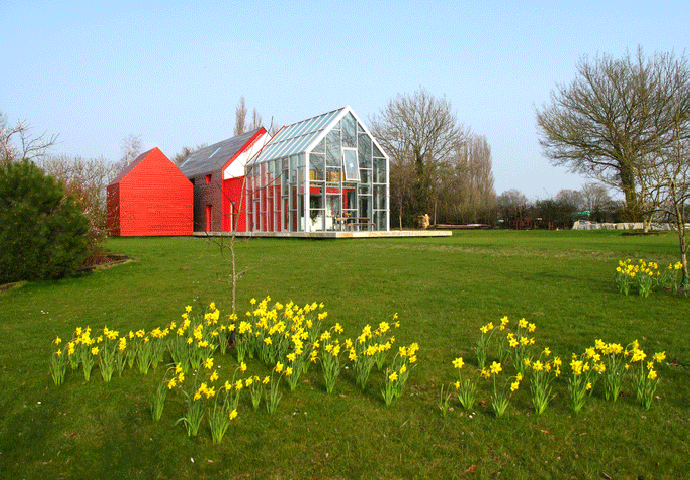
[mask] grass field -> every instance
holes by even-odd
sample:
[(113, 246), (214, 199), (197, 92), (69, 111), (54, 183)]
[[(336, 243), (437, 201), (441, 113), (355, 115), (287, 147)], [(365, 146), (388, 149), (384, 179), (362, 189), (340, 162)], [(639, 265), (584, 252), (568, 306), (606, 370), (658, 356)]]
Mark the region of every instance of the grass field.
[[(214, 301), (224, 315), (230, 312), (229, 264), (222, 259), (217, 246), (205, 239), (185, 238), (110, 239), (107, 249), (129, 255), (134, 261), (62, 281), (27, 283), (0, 293), (0, 469), (2, 478), (255, 478), (278, 479), (301, 478), (378, 479), (401, 478), (558, 478), (671, 479), (687, 477), (690, 467), (690, 369), (690, 298), (655, 292), (648, 298), (619, 295), (612, 278), (619, 259), (643, 258), (667, 264), (678, 260), (675, 235), (623, 237), (616, 231), (572, 232), (476, 231), (443, 238), (344, 240), (257, 239), (237, 245), (240, 266), (259, 265), (242, 277), (238, 285), (238, 313), (245, 314), (251, 298), (298, 303), (324, 302), (329, 326), (339, 321), (347, 336), (356, 337), (365, 324), (376, 325), (398, 313), (401, 326), (396, 332), (396, 346), (416, 342), (421, 346), (403, 397), (387, 409), (380, 394), (384, 374), (375, 369), (364, 391), (357, 386), (349, 370), (343, 370), (332, 394), (327, 396), (318, 366), (312, 367), (293, 393), (283, 384), (283, 397), (276, 414), (270, 417), (264, 408), (254, 413), (245, 397), (223, 443), (213, 444), (205, 422), (197, 438), (189, 438), (183, 426), (175, 423), (183, 414), (184, 398), (170, 394), (160, 422), (152, 422), (149, 405), (163, 374), (163, 365), (143, 375), (133, 368), (105, 383), (96, 369), (87, 383), (79, 371), (68, 371), (64, 384), (56, 388), (48, 372), (53, 338), (68, 339), (77, 326), (125, 331), (154, 328), (179, 319), (187, 304), (199, 312)], [(491, 384), (471, 374), (480, 383), (479, 401), (472, 413), (464, 413), (456, 398), (445, 418), (438, 407), (442, 386), (458, 378), (451, 360), (463, 355), (467, 372), (477, 368), (473, 348), (481, 326), (505, 316), (514, 322), (523, 317), (537, 325), (535, 349), (549, 348), (564, 359), (564, 374), (553, 385), (557, 395), (542, 416), (535, 416), (527, 382), (513, 395), (505, 416), (496, 419), (490, 408)], [(600, 384), (577, 416), (568, 407), (566, 380), (570, 355), (594, 344), (595, 338), (626, 345), (637, 338), (646, 352), (666, 351), (667, 359), (658, 369), (660, 380), (652, 407), (646, 412), (636, 401), (628, 383), (617, 403), (606, 402)], [(216, 358), (222, 375), (231, 376), (238, 362), (232, 354)], [(250, 360), (249, 370), (264, 375), (267, 367)]]

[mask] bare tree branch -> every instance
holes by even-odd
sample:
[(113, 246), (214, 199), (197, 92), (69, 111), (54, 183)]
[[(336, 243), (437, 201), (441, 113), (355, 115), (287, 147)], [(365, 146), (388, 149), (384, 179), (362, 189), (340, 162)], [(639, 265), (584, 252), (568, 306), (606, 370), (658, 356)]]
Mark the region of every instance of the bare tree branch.
[(8, 125), (6, 116), (0, 112), (0, 162), (5, 162), (16, 161), (24, 159), (41, 159), (46, 156), (49, 149), (57, 143), (58, 134), (53, 134), (49, 136), (45, 132), (38, 136), (32, 136), (31, 131), (32, 129), (26, 120), (19, 121), (13, 126)]

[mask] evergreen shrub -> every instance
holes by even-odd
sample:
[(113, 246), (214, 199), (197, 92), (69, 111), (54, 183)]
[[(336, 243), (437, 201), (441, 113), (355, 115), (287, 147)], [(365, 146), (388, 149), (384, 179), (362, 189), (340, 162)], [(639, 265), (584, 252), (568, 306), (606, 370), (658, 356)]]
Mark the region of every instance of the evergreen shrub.
[(29, 160), (0, 164), (0, 284), (21, 280), (55, 279), (74, 274), (87, 253), (87, 235), (89, 220), (82, 212), (80, 206), (73, 196), (65, 195), (63, 185), (53, 177), (47, 175)]

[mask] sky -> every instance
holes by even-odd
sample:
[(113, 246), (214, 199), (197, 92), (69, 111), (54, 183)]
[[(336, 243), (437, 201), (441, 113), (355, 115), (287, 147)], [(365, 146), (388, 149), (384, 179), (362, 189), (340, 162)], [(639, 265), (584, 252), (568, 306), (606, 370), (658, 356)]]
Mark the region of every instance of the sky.
[(587, 179), (551, 164), (539, 144), (535, 112), (550, 102), (550, 94), (560, 85), (574, 80), (578, 62), (606, 54), (618, 58), (641, 47), (647, 56), (661, 51), (690, 56), (690, 8), (686, 1), (643, 2), (639, 1), (412, 1), (338, 2), (152, 1), (48, 1), (0, 0), (0, 110), (11, 123), (26, 119), (36, 135), (58, 133), (58, 142), (51, 153), (120, 160), (122, 140), (130, 135), (141, 136), (142, 151), (158, 146), (170, 159), (185, 147), (216, 143), (232, 136), (238, 99), (243, 95), (250, 114), (255, 107), (267, 125), (288, 125), (350, 104), (365, 125), (398, 95), (411, 95), (421, 87), (435, 97), (449, 101), (460, 123), (486, 138), (491, 147), (496, 193), (517, 189), (533, 200), (552, 198), (562, 189), (578, 190)]

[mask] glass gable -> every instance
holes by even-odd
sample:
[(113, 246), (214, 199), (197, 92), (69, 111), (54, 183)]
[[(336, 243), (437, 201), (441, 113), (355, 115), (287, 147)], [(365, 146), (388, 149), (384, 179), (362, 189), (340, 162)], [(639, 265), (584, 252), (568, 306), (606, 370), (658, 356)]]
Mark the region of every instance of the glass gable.
[(247, 183), (247, 223), (251, 231), (272, 232), (366, 231), (387, 231), (389, 227), (388, 158), (381, 150), (376, 141), (358, 119), (350, 107), (340, 109), (287, 126), (280, 130), (268, 144), (246, 167)]

